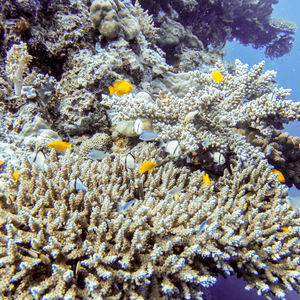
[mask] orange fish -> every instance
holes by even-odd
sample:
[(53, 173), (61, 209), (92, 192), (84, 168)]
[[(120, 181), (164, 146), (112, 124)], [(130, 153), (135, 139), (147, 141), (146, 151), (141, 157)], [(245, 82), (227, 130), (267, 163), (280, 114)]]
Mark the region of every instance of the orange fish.
[(110, 94), (111, 95), (115, 93), (116, 93), (117, 96), (122, 96), (124, 94), (128, 94), (133, 90), (133, 86), (128, 82), (126, 80), (122, 80), (117, 82), (112, 86), (109, 86), (109, 90)]
[(293, 232), (288, 228), (284, 227), (281, 228), (284, 232), (291, 233)]
[(219, 83), (224, 80), (223, 75), (220, 71), (216, 70), (217, 71), (212, 71), (211, 73), (213, 80), (214, 80)]
[(69, 150), (71, 147), (72, 143), (67, 144), (69, 143), (61, 141), (60, 141), (54, 141), (50, 143), (49, 142), (48, 147), (54, 148), (56, 150), (60, 150), (64, 151), (68, 148)]
[(273, 174), (277, 174), (279, 175), (275, 178), (278, 180), (282, 183), (285, 183), (285, 179), (282, 173), (279, 171), (275, 169), (273, 170), (272, 171)]
[(15, 180), (17, 182), (19, 178), (19, 173), (15, 170), (12, 176)]
[(146, 172), (147, 170), (149, 173), (158, 165), (154, 162), (148, 161), (144, 162), (140, 165), (140, 167), (139, 172), (142, 173)]
[(203, 174), (202, 177), (203, 180), (206, 185), (209, 186), (211, 185), (211, 182), (208, 174)]

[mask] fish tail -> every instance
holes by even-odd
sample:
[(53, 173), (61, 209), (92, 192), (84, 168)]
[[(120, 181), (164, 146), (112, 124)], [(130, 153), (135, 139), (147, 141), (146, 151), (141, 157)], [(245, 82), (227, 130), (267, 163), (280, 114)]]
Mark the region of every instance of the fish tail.
[(114, 87), (111, 86), (107, 87), (109, 88), (110, 95), (112, 95), (115, 91)]
[(70, 149), (72, 144), (73, 143), (70, 143), (65, 146), (69, 149)]

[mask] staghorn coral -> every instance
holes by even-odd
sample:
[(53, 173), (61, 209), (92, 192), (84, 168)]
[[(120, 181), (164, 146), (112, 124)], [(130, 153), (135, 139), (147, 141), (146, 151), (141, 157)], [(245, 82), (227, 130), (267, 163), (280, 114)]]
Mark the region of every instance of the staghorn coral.
[[(18, 183), (12, 179), (12, 168), (7, 168), (7, 189), (0, 194), (0, 264), (1, 284), (1, 297), (10, 296), (16, 299), (38, 299), (42, 298), (71, 299), (78, 297), (86, 299), (126, 299), (130, 298), (145, 299), (159, 299), (165, 296), (202, 299), (202, 287), (208, 287), (215, 283), (217, 274), (238, 274), (249, 282), (248, 288), (256, 288), (258, 292), (268, 298), (272, 293), (282, 298), (288, 290), (294, 289), (299, 292), (299, 259), (298, 249), (300, 245), (298, 234), (300, 222), (299, 213), (287, 204), (287, 189), (276, 180), (266, 160), (255, 161), (245, 169), (240, 162), (224, 172), (223, 176), (211, 178), (212, 184), (207, 187), (202, 179), (203, 172), (190, 170), (186, 167), (176, 167), (172, 161), (162, 164), (161, 152), (153, 143), (137, 145), (132, 151), (139, 163), (149, 159), (157, 161), (159, 165), (149, 174), (142, 174), (135, 170), (125, 170), (120, 161), (120, 155), (111, 155), (98, 163), (83, 159), (67, 151), (66, 155), (58, 158), (54, 151), (50, 154), (47, 171), (41, 171), (24, 160), (19, 170), (20, 176)], [(78, 176), (88, 188), (88, 192), (75, 191), (71, 182)], [(175, 186), (183, 190), (176, 201), (169, 191)], [(136, 198), (133, 207), (121, 212), (118, 207)], [(204, 221), (208, 222), (206, 229), (198, 234), (199, 226)], [(280, 227), (290, 227), (291, 233), (283, 232)]]
[(260, 134), (258, 130), (250, 129), (246, 130), (242, 129), (238, 129), (237, 132), (246, 135), (248, 142), (261, 149), (265, 154), (270, 164), (274, 166), (284, 174), (285, 180), (285, 184), (292, 188), (293, 184), (300, 190), (300, 170), (299, 166), (300, 154), (299, 148), (300, 142), (300, 137), (295, 137), (289, 136), (288, 132), (283, 133), (279, 130), (276, 130), (272, 136), (273, 137), (265, 137)]
[[(160, 133), (160, 138), (165, 141), (178, 138), (187, 155), (195, 151), (201, 151), (204, 140), (209, 136), (213, 144), (211, 148), (227, 152), (232, 149), (235, 155), (242, 157), (241, 153), (233, 148), (231, 140), (235, 140), (236, 133), (231, 129), (240, 128), (249, 128), (256, 129), (264, 136), (271, 137), (275, 130), (283, 128), (283, 124), (300, 119), (300, 107), (298, 103), (283, 99), (289, 95), (289, 90), (275, 87), (275, 78), (276, 72), (272, 71), (263, 72), (263, 62), (248, 70), (248, 65), (244, 65), (237, 59), (235, 73), (231, 75), (219, 61), (214, 68), (221, 71), (224, 76), (224, 81), (218, 83), (213, 80), (211, 75), (194, 71), (189, 73), (198, 84), (199, 90), (192, 86), (182, 99), (170, 94), (159, 96), (153, 101), (131, 96), (121, 97), (114, 96), (110, 98), (104, 95), (104, 101), (114, 112), (112, 117), (114, 122), (144, 117), (152, 120), (153, 128)], [(199, 110), (193, 121), (187, 124), (183, 122), (188, 112)]]

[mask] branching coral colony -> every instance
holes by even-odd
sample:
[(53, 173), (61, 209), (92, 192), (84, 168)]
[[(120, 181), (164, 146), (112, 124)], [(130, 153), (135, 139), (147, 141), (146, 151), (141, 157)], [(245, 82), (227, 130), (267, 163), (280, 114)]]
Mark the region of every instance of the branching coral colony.
[[(290, 143), (291, 155), (299, 155), (299, 141), (280, 138), (278, 129), (285, 123), (299, 119), (299, 104), (284, 100), (289, 91), (274, 87), (275, 71), (263, 72), (263, 62), (250, 69), (237, 60), (235, 74), (228, 73), (220, 62), (214, 69), (222, 73), (224, 80), (215, 82), (208, 73), (190, 72), (203, 87), (199, 90), (191, 89), (183, 99), (170, 95), (145, 103), (138, 97), (127, 96), (106, 98), (105, 102), (114, 112), (114, 121), (144, 118), (151, 120), (154, 129), (164, 141), (178, 139), (181, 149), (181, 156), (170, 157), (154, 142), (141, 142), (129, 150), (137, 165), (150, 160), (158, 164), (151, 172), (141, 173), (123, 163), (125, 154), (109, 154), (101, 161), (92, 161), (69, 150), (58, 159), (53, 149), (46, 162), (47, 168), (41, 170), (24, 159), (17, 180), (13, 179), (14, 169), (8, 166), (6, 188), (0, 194), (0, 289), (2, 298), (25, 299), (161, 299), (169, 296), (173, 299), (202, 299), (202, 287), (208, 287), (214, 284), (218, 275), (238, 274), (248, 282), (247, 288), (252, 289), (269, 299), (272, 294), (284, 299), (286, 292), (293, 290), (300, 292), (299, 239), (300, 215), (287, 201), (288, 189), (272, 171), (282, 159), (279, 151), (275, 151), (284, 141)], [(294, 164), (294, 172), (281, 170), (290, 184), (299, 180), (299, 159)], [(73, 183), (79, 180), (84, 189), (80, 189)], [(192, 163), (181, 163), (188, 155)]]

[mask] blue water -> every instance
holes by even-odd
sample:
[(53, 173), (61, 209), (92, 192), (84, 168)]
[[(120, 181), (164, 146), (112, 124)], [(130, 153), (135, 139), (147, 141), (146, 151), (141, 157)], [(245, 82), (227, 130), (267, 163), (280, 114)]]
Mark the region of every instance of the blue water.
[[(295, 37), (294, 46), (290, 53), (287, 54), (282, 57), (273, 59), (267, 58), (264, 53), (264, 49), (255, 50), (250, 46), (245, 46), (236, 41), (237, 42), (228, 42), (226, 46), (227, 52), (225, 59), (233, 61), (237, 58), (251, 66), (265, 59), (265, 70), (273, 70), (277, 71), (277, 80), (279, 87), (292, 89), (291, 95), (288, 99), (299, 102), (300, 100), (300, 86), (299, 82), (300, 72), (300, 0), (281, 0), (278, 4), (274, 5), (274, 10), (272, 16), (285, 19), (296, 23), (298, 28)], [(300, 122), (293, 122), (285, 126), (285, 130), (292, 136), (300, 136)], [(300, 191), (295, 188), (290, 188), (290, 196), (300, 196)]]
[[(280, 0), (280, 2), (274, 6), (273, 16), (296, 22), (298, 29), (295, 35), (294, 46), (290, 53), (287, 54), (280, 58), (271, 59), (266, 57), (264, 53), (264, 49), (255, 50), (250, 46), (245, 46), (236, 41), (237, 42), (228, 42), (226, 46), (227, 52), (225, 59), (233, 61), (237, 58), (251, 66), (265, 60), (265, 70), (269, 69), (277, 71), (277, 80), (279, 87), (293, 89), (289, 98), (296, 102), (300, 101), (300, 47), (300, 0)], [(244, 288), (246, 284), (243, 280), (232, 277), (225, 280), (219, 277), (217, 284), (209, 289), (215, 299), (233, 300), (250, 299), (252, 300), (265, 299), (257, 295), (255, 291), (246, 291)], [(294, 122), (285, 126), (285, 131), (289, 132), (290, 135), (299, 136), (300, 132), (300, 122)], [(290, 292), (285, 299), (289, 300), (300, 300), (300, 295), (295, 292)], [(300, 196), (300, 191), (295, 188), (291, 188), (289, 192), (291, 196)], [(273, 299), (279, 299), (274, 297)]]

